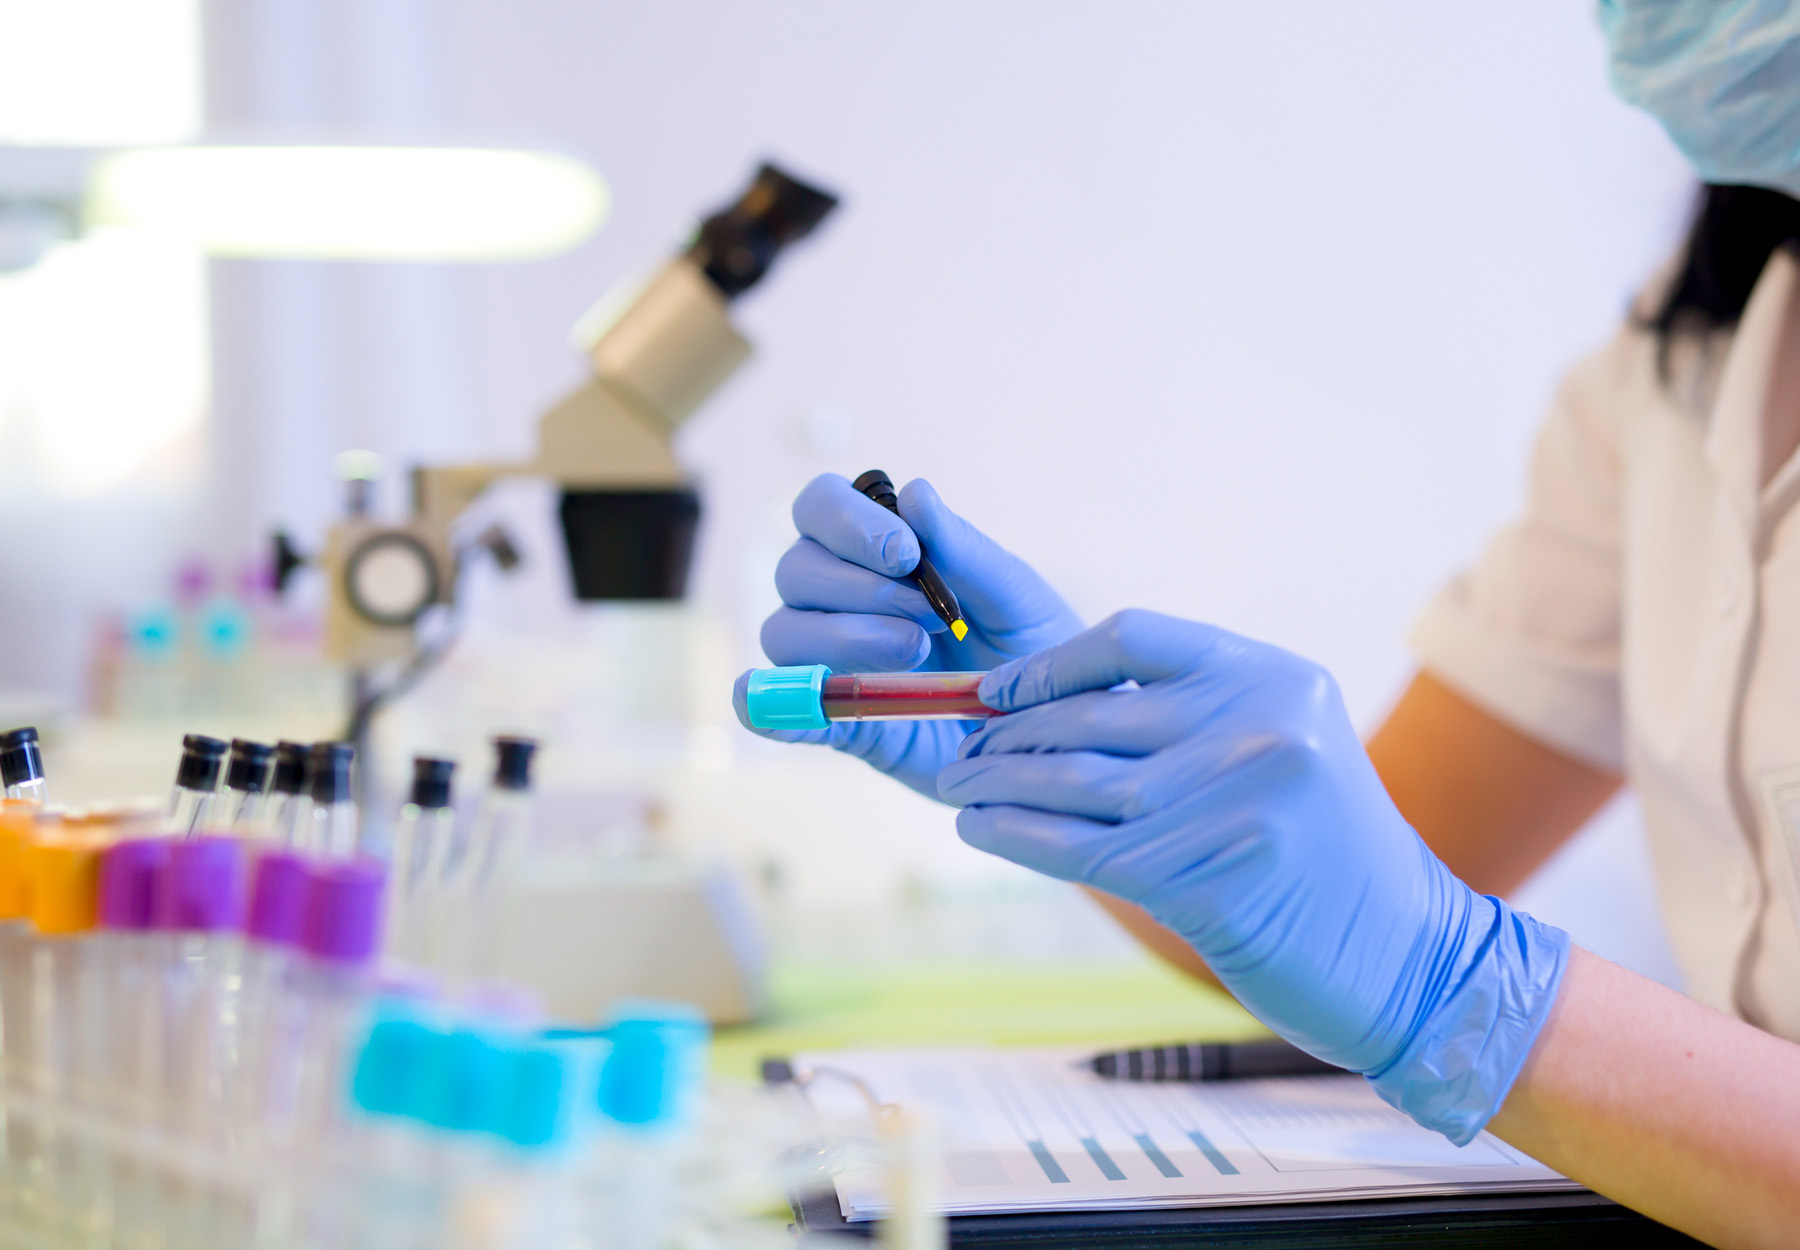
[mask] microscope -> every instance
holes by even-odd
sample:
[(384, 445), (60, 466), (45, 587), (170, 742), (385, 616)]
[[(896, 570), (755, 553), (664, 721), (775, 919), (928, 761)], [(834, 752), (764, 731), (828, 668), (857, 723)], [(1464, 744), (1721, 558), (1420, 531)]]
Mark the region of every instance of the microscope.
[[(549, 479), (561, 487), (559, 514), (574, 592), (580, 601), (665, 600), (682, 598), (701, 510), (700, 497), (670, 449), (675, 431), (749, 358), (752, 348), (728, 316), (731, 302), (761, 281), (785, 249), (810, 234), (838, 203), (835, 196), (765, 163), (738, 200), (703, 221), (691, 243), (645, 282), (609, 292), (597, 308), (598, 329), (587, 352), (593, 375), (539, 418), (536, 456), (524, 462), (421, 466), (411, 472), (411, 517), (397, 525), (360, 515), (357, 470), (351, 469), (350, 515), (331, 530), (318, 563), (327, 584), (326, 653), (365, 675), (380, 664), (429, 660), (416, 639), (418, 623), (430, 607), (454, 604), (462, 563), (483, 548), (504, 567), (517, 560), (503, 534), (491, 530), (460, 543), (452, 540), (456, 520), (496, 480), (520, 475)], [(305, 560), (278, 534), (276, 557), (278, 586)], [(350, 737), (361, 738), (368, 716), (387, 692), (364, 689)]]

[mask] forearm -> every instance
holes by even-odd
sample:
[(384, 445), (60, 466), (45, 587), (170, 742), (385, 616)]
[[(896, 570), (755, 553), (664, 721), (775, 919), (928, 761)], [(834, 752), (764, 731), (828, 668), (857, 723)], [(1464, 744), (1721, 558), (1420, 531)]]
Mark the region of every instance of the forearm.
[(1792, 1246), (1800, 1217), (1800, 1049), (1577, 948), (1573, 954), (1557, 1004), (1491, 1131), (1534, 1157), (1611, 1198), (1715, 1245), (1731, 1247)]
[(1620, 779), (1553, 749), (1503, 722), (1425, 670), (1417, 673), (1381, 726), (1368, 738), (1367, 751), (1396, 807), (1449, 869), (1481, 894), (1506, 895), (1516, 888), (1619, 790)]

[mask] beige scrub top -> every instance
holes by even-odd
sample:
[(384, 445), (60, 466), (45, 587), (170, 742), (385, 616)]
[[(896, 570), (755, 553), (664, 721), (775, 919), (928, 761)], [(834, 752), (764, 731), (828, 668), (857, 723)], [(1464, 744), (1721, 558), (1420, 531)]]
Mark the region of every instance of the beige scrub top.
[(1654, 336), (1630, 326), (1565, 378), (1538, 439), (1524, 515), (1496, 536), (1476, 563), (1441, 591), (1416, 626), (1413, 641), (1425, 669), (1527, 734), (1601, 768), (1623, 773), (1641, 802), (1665, 920), (1693, 997), (1788, 1038), (1800, 1041), (1800, 508), (1800, 264), (1781, 251), (1761, 275), (1736, 332), (1676, 340), (1660, 375)]

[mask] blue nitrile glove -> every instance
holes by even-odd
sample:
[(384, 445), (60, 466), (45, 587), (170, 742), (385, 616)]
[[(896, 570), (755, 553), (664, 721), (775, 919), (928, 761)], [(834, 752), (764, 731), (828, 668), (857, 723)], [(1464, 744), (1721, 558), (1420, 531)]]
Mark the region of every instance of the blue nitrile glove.
[(1465, 886), (1431, 852), (1395, 809), (1350, 723), (1327, 672), (1293, 654), (1208, 626), (1134, 610), (1119, 614), (1070, 641), (990, 674), (980, 690), (982, 700), (1008, 713), (969, 736), (939, 780), (944, 799), (964, 806), (957, 828), (967, 842), (1049, 875), (1091, 885), (1139, 904), (1191, 944), (1234, 995), (1271, 1028), (1320, 1058), (1369, 1076), (1382, 1098), (1460, 1145), (1474, 1138), (1503, 1102), (1551, 1008), (1568, 958), (1568, 935)]
[[(775, 580), (784, 604), (762, 626), (762, 646), (774, 665), (825, 664), (837, 672), (980, 671), (1073, 637), (1082, 627), (1072, 611), (1036, 572), (947, 508), (927, 481), (914, 480), (898, 492), (899, 517), (860, 493), (842, 476), (825, 473), (806, 485), (792, 507), (800, 537), (779, 562)], [(745, 702), (747, 673), (734, 686), (734, 703), (740, 720), (755, 733), (782, 741), (824, 743), (854, 755), (929, 797), (938, 798), (937, 774), (956, 754), (969, 722), (843, 722), (822, 730), (770, 731), (750, 727)], [(895, 580), (917, 566), (921, 541), (958, 598), (971, 632), (957, 643), (913, 583)]]

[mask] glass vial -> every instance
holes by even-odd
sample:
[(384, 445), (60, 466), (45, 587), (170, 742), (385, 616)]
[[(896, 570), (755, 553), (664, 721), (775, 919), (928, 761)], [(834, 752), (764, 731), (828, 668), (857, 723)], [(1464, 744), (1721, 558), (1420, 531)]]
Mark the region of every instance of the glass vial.
[(351, 785), (351, 768), (355, 749), (347, 743), (321, 742), (314, 745), (310, 759), (311, 827), (302, 848), (327, 857), (348, 857), (354, 853), (357, 843), (357, 813)]
[(37, 730), (33, 727), (21, 727), (0, 735), (0, 778), (4, 783), (6, 798), (41, 804), (47, 800), (47, 790)]
[(493, 783), (473, 821), (459, 861), (449, 865), (437, 911), (433, 954), (440, 966), (458, 978), (491, 976), (493, 959), (501, 936), (501, 914), (518, 858), (522, 856), (528, 839), (532, 800), (530, 770), (537, 743), (529, 738), (499, 737), (494, 740), (497, 761)]
[(261, 828), (260, 819), (272, 769), (274, 749), (268, 745), (239, 738), (231, 741), (225, 777), (228, 822), (231, 829), (244, 832), (255, 832)]
[(455, 834), (455, 820), (451, 784), (456, 762), (446, 759), (422, 756), (413, 758), (414, 774), (408, 803), (402, 808), (394, 832), (388, 878), (388, 894), (386, 950), (403, 958), (422, 959), (426, 925), (420, 909), (428, 905), (433, 866), (441, 861)]
[(185, 837), (193, 837), (205, 827), (211, 815), (224, 760), (228, 747), (226, 741), (190, 733), (183, 738), (181, 759), (167, 812), (166, 824), (170, 831)]
[(531, 799), (531, 767), (538, 743), (531, 738), (503, 736), (495, 738), (496, 768), (491, 788), (487, 793), (471, 827), (461, 863), (451, 865), (450, 878), (479, 894), (496, 880), (506, 877), (515, 858), (522, 852), (529, 830)]
[(276, 744), (267, 824), (273, 838), (283, 846), (292, 849), (299, 849), (310, 811), (309, 779), (311, 746), (283, 739)]

